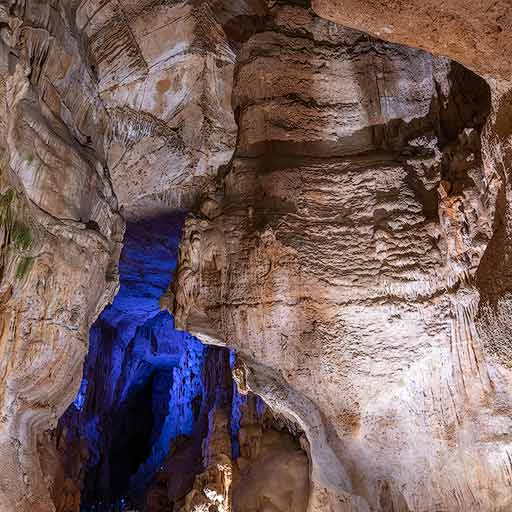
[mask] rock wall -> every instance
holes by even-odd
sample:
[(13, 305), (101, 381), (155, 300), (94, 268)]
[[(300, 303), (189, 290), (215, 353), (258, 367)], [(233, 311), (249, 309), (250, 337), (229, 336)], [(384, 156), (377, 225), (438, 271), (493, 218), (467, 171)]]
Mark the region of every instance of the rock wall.
[[(0, 458), (3, 464), (0, 479), (0, 510), (54, 510), (50, 494), (57, 465), (54, 438), (49, 434), (78, 391), (91, 325), (119, 287), (117, 266), (125, 224), (119, 213), (117, 195), (126, 216), (146, 215), (188, 204), (208, 185), (206, 175), (215, 176), (216, 166), (229, 160), (234, 145), (233, 118), (229, 101), (233, 62), (220, 25), (209, 16), (208, 5), (155, 6), (156, 2), (94, 2), (30, 0), (0, 2), (0, 58), (1, 280)], [(167, 45), (168, 32), (147, 32), (147, 27), (165, 16), (171, 27), (173, 15), (184, 24), (173, 51)], [(226, 23), (235, 16), (250, 15), (250, 9), (242, 3), (235, 9), (222, 9), (222, 18)], [(179, 101), (169, 105), (154, 105), (152, 99), (170, 89)], [(149, 104), (142, 103), (141, 83), (149, 92)], [(174, 84), (167, 83), (170, 68)], [(149, 167), (154, 171), (143, 179)]]
[(235, 53), (229, 42), (224, 26), (259, 12), (258, 2), (253, 6), (245, 2), (202, 2), (192, 1), (174, 2), (99, 0), (88, 0), (81, 3), (76, 12), (77, 27), (87, 38), (88, 55), (97, 78), (98, 93), (110, 117), (113, 133), (108, 149), (108, 161), (117, 195), (128, 216), (144, 216), (163, 208), (192, 207), (203, 193), (207, 193), (219, 167), (230, 161), (236, 142), (236, 127), (231, 106), (232, 84)]
[(308, 503), (309, 477), (307, 456), (295, 439), (287, 430), (279, 428), (278, 420), (271, 413), (263, 416), (256, 415), (254, 397), (244, 403), (238, 439), (240, 446), (240, 457), (233, 456), (228, 426), (229, 420), (224, 410), (215, 409), (210, 412), (208, 434), (203, 443), (203, 472), (196, 476), (192, 490), (185, 497), (182, 508), (177, 508), (185, 512), (196, 512), (214, 510), (221, 512), (255, 512), (262, 511), (305, 512)]
[[(180, 438), (191, 438), (190, 443), (200, 450), (201, 440), (206, 435), (209, 410), (218, 402), (220, 407), (231, 401), (232, 389), (228, 352), (204, 346), (188, 334), (175, 331), (170, 314), (159, 311), (159, 297), (166, 288), (169, 275), (176, 265), (177, 248), (184, 214), (160, 216), (137, 224), (128, 223), (120, 265), (120, 289), (111, 306), (104, 310), (91, 329), (89, 350), (84, 366), (84, 373), (79, 393), (60, 421), (55, 435), (63, 464), (64, 485), (59, 480), (51, 489), (58, 510), (65, 512), (84, 510), (114, 510), (124, 502), (144, 502), (146, 488), (168, 455), (170, 445)], [(66, 487), (77, 490), (73, 508), (67, 505)], [(189, 463), (189, 472), (200, 471), (200, 464), (192, 457)], [(84, 454), (79, 467), (72, 468), (80, 453)], [(52, 468), (48, 468), (48, 474), (53, 475)]]
[(243, 45), (235, 73), (234, 102), (239, 131), (237, 148), (230, 168), (225, 172), (216, 209), (208, 201), (200, 214), (186, 220), (177, 279), (167, 299), (179, 325), (207, 343), (226, 344), (240, 355), (239, 381), (300, 425), (310, 442), (312, 472), (311, 510), (506, 510), (512, 502), (507, 483), (510, 418), (509, 371), (487, 355), (476, 321), (483, 289), (477, 285), (496, 233), (503, 182), (499, 170), (490, 157), (495, 110), (487, 83), (453, 62), (418, 50), (388, 44), (314, 17), (306, 8), (275, 4), (262, 29)]
[[(115, 293), (124, 222), (119, 213), (117, 197), (125, 217), (140, 219), (181, 206), (198, 208), (185, 225), (177, 283), (162, 302), (174, 311), (177, 323), (210, 343), (230, 346), (240, 355), (236, 373), (243, 389), (251, 389), (305, 432), (311, 463), (309, 510), (509, 510), (510, 433), (510, 196), (511, 138), (509, 30), (511, 12), (507, 2), (364, 2), (354, 0), (262, 1), (56, 0), (8, 0), (0, 3), (0, 352), (0, 510), (44, 512), (76, 507), (81, 467), (88, 455), (79, 445), (64, 469), (59, 465), (52, 429), (79, 389), (90, 326)], [(380, 41), (341, 25), (455, 59), (487, 79), (487, 83), (448, 59)], [(276, 496), (267, 503), (244, 503), (248, 509), (287, 509)], [(248, 468), (246, 488), (259, 490)], [(63, 489), (54, 502), (50, 490)], [(66, 451), (65, 435), (58, 446)]]
[(362, 0), (311, 0), (311, 6), (318, 15), (336, 22), (344, 26), (362, 30), (382, 39), (425, 49), (433, 53), (447, 56), (463, 64), (484, 76), (509, 81), (511, 70), (510, 54), (511, 42), (507, 33), (512, 25), (512, 7), (507, 1), (501, 1), (476, 3), (471, 0), (456, 0), (445, 2), (438, 0), (417, 1), (393, 0), (386, 0), (378, 2), (366, 2)]
[(106, 111), (97, 100), (96, 84), (83, 60), (84, 48), (75, 31), (69, 6), (59, 6), (58, 2), (33, 1), (0, 3), (0, 157), (2, 206), (0, 234), (1, 257), (0, 288), (1, 303), (0, 320), (0, 511), (50, 511), (54, 509), (47, 483), (43, 480), (38, 451), (55, 451), (51, 445), (47, 446), (45, 432), (53, 428), (77, 392), (91, 324), (117, 288), (117, 266), (124, 226), (110, 182), (105, 155), (105, 142), (108, 119)]
[[(308, 489), (308, 458), (293, 437), (272, 416), (255, 397), (244, 397), (238, 393), (231, 376), (232, 357), (227, 349), (205, 346), (188, 334), (175, 330), (171, 316), (159, 308), (159, 299), (166, 288), (169, 275), (176, 265), (177, 251), (184, 215), (177, 213), (128, 224), (119, 265), (120, 289), (111, 306), (105, 309), (91, 329), (89, 349), (84, 366), (84, 374), (78, 395), (59, 422), (58, 429), (48, 441), (57, 444), (58, 458), (42, 454), (45, 472), (51, 484), (51, 494), (58, 512), (115, 512), (135, 509), (153, 512), (166, 512), (170, 509), (195, 510), (201, 504), (217, 504), (229, 512), (242, 498), (234, 499), (232, 489), (245, 488), (249, 481), (256, 487), (273, 473), (269, 470), (245, 477), (239, 485), (239, 465), (243, 465), (245, 475), (254, 465), (279, 461), (284, 468), (292, 459), (295, 467), (283, 473), (284, 482), (250, 498), (243, 492), (243, 504), (262, 496), (275, 497), (283, 503), (294, 489)], [(258, 458), (263, 439), (263, 454)], [(305, 507), (306, 499), (299, 501)]]

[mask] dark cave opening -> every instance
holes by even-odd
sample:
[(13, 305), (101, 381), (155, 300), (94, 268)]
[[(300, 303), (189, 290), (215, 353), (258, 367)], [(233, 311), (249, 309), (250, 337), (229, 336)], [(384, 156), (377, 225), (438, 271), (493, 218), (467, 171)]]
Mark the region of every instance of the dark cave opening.
[(111, 487), (114, 497), (122, 496), (123, 492), (129, 487), (130, 476), (136, 473), (138, 468), (149, 456), (151, 452), (151, 434), (155, 425), (159, 423), (160, 418), (153, 417), (153, 387), (157, 376), (153, 372), (140, 388), (132, 392), (127, 399), (116, 412), (112, 420), (112, 439), (111, 450), (108, 455), (110, 460), (110, 467), (115, 468), (111, 475)]
[(191, 489), (195, 476), (203, 470), (201, 446), (208, 433), (209, 413), (215, 408), (224, 408), (230, 420), (232, 436), (235, 440), (239, 426), (239, 406), (244, 399), (237, 395), (231, 375), (232, 357), (227, 349), (202, 345), (199, 341), (187, 333), (175, 330), (173, 318), (167, 311), (160, 311), (159, 298), (165, 292), (176, 264), (180, 236), (185, 214), (180, 212), (127, 225), (124, 247), (120, 261), (120, 289), (112, 304), (105, 309), (91, 329), (89, 351), (85, 362), (82, 385), (74, 402), (58, 423), (58, 449), (67, 469), (67, 475), (80, 490), (80, 509), (84, 512), (119, 512), (132, 509), (145, 510), (148, 492), (154, 494), (165, 465), (167, 472), (163, 506), (167, 511)]

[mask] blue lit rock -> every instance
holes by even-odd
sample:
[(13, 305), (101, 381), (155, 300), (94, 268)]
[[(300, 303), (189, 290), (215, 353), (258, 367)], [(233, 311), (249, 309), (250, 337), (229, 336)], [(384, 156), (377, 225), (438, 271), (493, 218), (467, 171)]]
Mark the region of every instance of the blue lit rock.
[[(242, 466), (245, 473), (258, 456), (246, 447), (261, 444), (265, 407), (261, 400), (239, 394), (231, 376), (234, 356), (225, 349), (205, 346), (187, 333), (175, 330), (173, 320), (167, 311), (159, 311), (159, 299), (176, 264), (178, 241), (184, 214), (176, 214), (151, 219), (151, 221), (128, 225), (119, 267), (121, 287), (112, 305), (105, 310), (91, 329), (89, 351), (85, 364), (83, 380), (76, 398), (60, 422), (58, 445), (62, 460), (60, 492), (69, 498), (60, 501), (62, 512), (77, 511), (80, 492), (83, 511), (106, 512), (116, 506), (149, 506), (152, 512), (164, 510), (174, 502), (191, 511), (192, 503), (221, 501), (226, 512), (233, 509), (232, 486), (236, 488)], [(307, 475), (306, 455), (297, 446), (284, 450), (285, 459), (291, 450), (299, 458), (296, 462)], [(259, 436), (251, 441), (245, 433), (255, 429)], [(304, 487), (307, 476), (291, 486)], [(158, 492), (158, 483), (166, 489)], [(244, 501), (256, 499), (245, 496)], [(274, 432), (274, 439), (282, 435)]]
[(86, 360), (81, 388), (74, 402), (61, 422), (60, 428), (86, 442), (89, 455), (86, 465), (82, 501), (86, 506), (114, 504), (130, 492), (134, 496), (145, 489), (168, 454), (171, 444), (180, 437), (203, 436), (209, 409), (219, 400), (228, 405), (232, 391), (228, 353), (216, 357), (217, 366), (209, 369), (207, 364), (215, 359), (217, 349), (205, 347), (191, 336), (175, 330), (171, 316), (159, 310), (159, 298), (166, 288), (170, 274), (175, 267), (179, 235), (184, 214), (176, 214), (129, 226), (120, 263), (120, 290), (111, 306), (106, 309), (91, 330), (89, 354)]

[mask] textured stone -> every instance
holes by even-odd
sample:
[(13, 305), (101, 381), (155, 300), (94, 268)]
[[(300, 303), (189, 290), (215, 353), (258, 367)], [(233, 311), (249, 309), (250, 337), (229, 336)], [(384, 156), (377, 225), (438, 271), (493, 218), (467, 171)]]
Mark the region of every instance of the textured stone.
[(110, 115), (112, 134), (109, 146), (108, 160), (114, 186), (127, 215), (145, 215), (154, 210), (193, 206), (200, 195), (206, 192), (219, 167), (230, 161), (236, 140), (236, 128), (230, 103), (235, 55), (229, 44), (223, 28), (208, 2), (187, 2), (109, 1), (89, 0), (82, 3), (77, 12), (77, 25), (89, 36), (88, 49), (98, 80), (99, 95)]
[(53, 2), (34, 2), (27, 3), (10, 2), (0, 8), (2, 58), (0, 96), (1, 191), (3, 195), (1, 239), (0, 398), (0, 509), (4, 511), (54, 511), (47, 482), (43, 480), (38, 453), (55, 452), (44, 431), (55, 428), (57, 421), (74, 397), (80, 384), (81, 366), (86, 353), (90, 325), (117, 288), (117, 264), (124, 227), (108, 177), (104, 147), (108, 116), (97, 98), (95, 83), (82, 57), (84, 49), (71, 32), (68, 13)]
[[(315, 18), (302, 8), (275, 6), (264, 31), (253, 36), (243, 45), (235, 79), (234, 99), (240, 132), (235, 157), (223, 183), (222, 215), (212, 220), (197, 215), (186, 220), (177, 279), (170, 296), (177, 323), (208, 343), (227, 344), (241, 356), (239, 379), (273, 408), (297, 421), (310, 442), (313, 484), (308, 510), (506, 510), (511, 499), (505, 485), (509, 439), (499, 434), (510, 429), (508, 373), (487, 358), (475, 323), (480, 291), (475, 287), (484, 254), (492, 238), (501, 182), (487, 151), (493, 123), (490, 94), (485, 83), (453, 62), (416, 50), (390, 45)], [(268, 73), (260, 83), (255, 76)], [(502, 413), (493, 412), (502, 403)]]
[[(177, 323), (212, 344), (229, 346), (239, 354), (235, 373), (242, 389), (256, 393), (289, 424), (297, 425), (311, 461), (308, 510), (503, 511), (510, 510), (510, 398), (511, 247), (509, 170), (511, 166), (510, 7), (507, 2), (314, 0), (308, 1), (10, 0), (0, 3), (0, 511), (47, 512), (77, 508), (82, 466), (91, 454), (51, 431), (78, 390), (90, 326), (118, 288), (118, 262), (124, 223), (118, 212), (117, 197), (126, 217), (145, 218), (157, 211), (193, 206), (196, 212), (186, 221), (176, 283), (160, 302), (174, 311)], [(172, 480), (182, 496), (196, 479), (199, 496), (222, 473), (232, 472), (233, 508), (287, 510), (266, 471), (261, 449), (268, 444), (277, 471), (295, 490), (303, 480), (303, 464), (288, 474), (287, 461), (305, 458), (288, 434), (266, 434), (257, 421), (241, 426), (239, 467), (227, 453), (226, 423), (219, 420), (221, 442), (199, 470), (200, 455), (177, 441), (167, 462), (168, 476), (157, 474), (163, 486)], [(452, 58), (486, 78), (488, 84), (446, 57)], [(150, 352), (141, 336), (137, 345), (144, 358)], [(269, 502), (253, 499), (264, 486)], [(145, 312), (126, 309), (118, 320)], [(342, 27), (361, 29), (388, 42)], [(226, 496), (227, 477), (216, 496)], [(62, 453), (74, 453), (63, 465)]]
[(512, 43), (508, 34), (512, 26), (512, 6), (505, 0), (476, 2), (472, 0), (454, 0), (446, 1), (434, 0), (420, 1), (398, 0), (385, 0), (377, 2), (361, 0), (311, 0), (311, 5), (317, 14), (345, 26), (361, 30), (383, 39), (425, 49), (436, 54), (447, 56), (488, 77), (510, 80), (511, 72), (510, 52)]

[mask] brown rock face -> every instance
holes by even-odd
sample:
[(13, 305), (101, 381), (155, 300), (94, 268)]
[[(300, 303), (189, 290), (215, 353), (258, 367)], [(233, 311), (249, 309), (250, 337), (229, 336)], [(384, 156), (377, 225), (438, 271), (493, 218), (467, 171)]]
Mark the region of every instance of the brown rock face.
[(509, 175), (512, 166), (511, 7), (508, 2), (363, 0), (262, 1), (254, 0), (8, 0), (0, 3), (0, 512), (67, 512), (78, 509), (81, 468), (87, 451), (51, 433), (78, 389), (91, 325), (118, 288), (118, 263), (125, 217), (147, 217), (160, 210), (193, 208), (184, 229), (176, 282), (161, 302), (173, 311), (177, 323), (207, 343), (228, 346), (238, 354), (235, 372), (241, 390), (258, 394), (287, 424), (296, 425), (310, 461), (290, 433), (264, 427), (249, 417), (240, 431), (241, 457), (235, 461), (223, 411), (213, 413), (200, 473), (185, 478), (196, 482), (184, 501), (184, 510), (264, 512), (329, 511), (429, 512), (450, 511), (506, 512), (511, 509), (511, 275), (512, 234)]
[(241, 427), (238, 437), (240, 446), (240, 456), (232, 462), (232, 448), (229, 433), (229, 420), (222, 409), (213, 410), (210, 414), (209, 436), (203, 442), (203, 464), (205, 471), (196, 477), (193, 488), (184, 499), (183, 512), (197, 512), (213, 510), (220, 512), (256, 512), (260, 511), (285, 512), (305, 512), (308, 502), (309, 482), (308, 463), (306, 454), (286, 429), (286, 424), (279, 428), (280, 419), (266, 413), (261, 417), (256, 413), (254, 397), (249, 397), (243, 408)]
[(237, 459), (235, 477), (233, 487), (233, 505), (232, 510), (238, 512), (255, 512), (262, 510), (285, 512), (305, 512), (307, 507), (309, 490), (309, 481), (308, 462), (305, 452), (298, 446), (296, 441), (285, 431), (272, 428), (262, 428), (260, 424), (248, 421), (244, 418), (244, 422), (239, 434), (241, 449), (241, 456)]
[(509, 32), (512, 27), (512, 5), (506, 0), (476, 2), (472, 0), (453, 0), (447, 1), (433, 0), (419, 1), (397, 0), (369, 1), (361, 0), (311, 0), (312, 7), (318, 15), (343, 25), (368, 32), (377, 37), (391, 41), (425, 49), (434, 53), (447, 56), (486, 76), (510, 81), (511, 71), (510, 52), (512, 48), (512, 43)]
[(1, 171), (0, 284), (1, 307), (0, 332), (0, 511), (54, 511), (49, 491), (51, 483), (43, 480), (38, 453), (52, 452), (52, 446), (45, 446), (45, 431), (54, 427), (78, 389), (83, 359), (86, 353), (89, 326), (117, 288), (117, 266), (124, 225), (119, 215), (106, 168), (104, 144), (108, 118), (103, 106), (97, 102), (95, 83), (83, 61), (83, 48), (71, 32), (69, 12), (51, 2), (10, 3), (0, 5), (0, 167)]
[[(159, 196), (158, 209), (191, 204), (218, 166), (230, 159), (235, 137), (230, 97), (233, 57), (219, 24), (209, 14), (208, 5), (183, 4), (158, 8), (154, 2), (79, 2), (9, 2), (0, 4), (0, 93), (1, 245), (0, 394), (0, 511), (49, 511), (55, 508), (50, 497), (60, 486), (58, 474), (52, 483), (56, 457), (44, 431), (52, 429), (78, 390), (90, 325), (118, 289), (117, 266), (124, 226), (111, 185), (130, 214), (153, 209), (152, 197)], [(173, 26), (174, 17), (182, 24), (173, 46), (165, 29)], [(45, 460), (39, 462), (38, 447)], [(45, 481), (41, 469), (50, 473)], [(232, 18), (228, 8), (225, 19)]]
[(274, 408), (295, 419), (305, 432), (311, 445), (312, 487), (308, 510), (506, 510), (511, 500), (504, 481), (508, 441), (498, 433), (510, 429), (508, 373), (487, 359), (474, 321), (480, 299), (475, 276), (492, 236), (500, 182), (491, 161), (482, 159), (481, 137), (492, 132), (492, 120), (484, 127), (492, 102), (485, 82), (453, 62), (416, 50), (390, 45), (316, 18), (301, 7), (275, 6), (263, 29), (242, 46), (235, 79), (234, 100), (239, 133), (236, 155), (223, 179), (222, 215), (190, 217), (185, 228), (175, 291), (174, 313), (181, 325), (209, 343), (227, 343), (242, 356), (242, 380)]
[(146, 215), (156, 209), (193, 206), (199, 195), (206, 192), (219, 167), (229, 162), (235, 145), (236, 129), (230, 102), (235, 55), (229, 44), (221, 23), (215, 19), (214, 7), (207, 2), (128, 2), (89, 0), (81, 3), (76, 13), (77, 25), (88, 38), (88, 52), (98, 80), (98, 93), (109, 114), (113, 132), (109, 145), (108, 160), (114, 187), (121, 203), (129, 215)]

